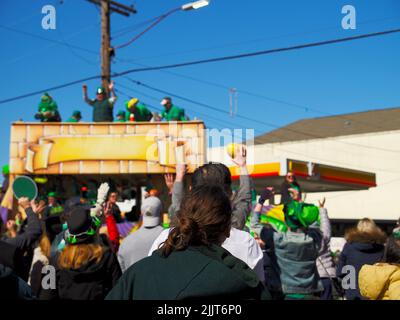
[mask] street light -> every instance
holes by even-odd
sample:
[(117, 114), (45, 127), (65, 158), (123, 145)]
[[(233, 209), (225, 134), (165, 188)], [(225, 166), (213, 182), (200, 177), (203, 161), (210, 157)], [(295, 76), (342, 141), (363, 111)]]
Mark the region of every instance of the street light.
[(197, 1), (183, 5), (181, 8), (181, 9), (185, 11), (194, 9), (198, 9), (209, 5), (210, 1), (211, 0), (200, 0), (198, 1)]
[(179, 11), (184, 11), (195, 10), (209, 5), (211, 0), (200, 0), (194, 2), (188, 3), (172, 10), (162, 15), (153, 23), (143, 31), (126, 43), (120, 45), (115, 47), (114, 49), (119, 49), (125, 47), (129, 45), (138, 39), (151, 29), (154, 27), (163, 20), (172, 14)]

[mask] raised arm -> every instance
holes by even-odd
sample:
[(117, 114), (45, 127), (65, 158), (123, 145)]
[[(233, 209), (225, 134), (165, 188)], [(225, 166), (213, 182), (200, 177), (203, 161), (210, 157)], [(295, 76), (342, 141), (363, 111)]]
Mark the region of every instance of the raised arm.
[(251, 211), (251, 204), (252, 200), (251, 189), (251, 179), (248, 173), (246, 160), (247, 158), (247, 151), (245, 146), (241, 146), (241, 148), (236, 152), (235, 156), (232, 160), (240, 169), (240, 184), (239, 189), (237, 193), (232, 202), (232, 226), (238, 229), (243, 230), (245, 225), (247, 216)]
[[(172, 193), (172, 202), (168, 210), (169, 216), (171, 220), (173, 217), (179, 209), (181, 203), (184, 196), (184, 177), (186, 173), (187, 168), (185, 164), (177, 164), (176, 167), (176, 178), (173, 184)], [(169, 189), (170, 187), (170, 183), (168, 187)]]
[(94, 101), (88, 98), (87, 90), (87, 86), (85, 83), (82, 87), (83, 93), (83, 99), (87, 104), (92, 105), (93, 105), (93, 103)]
[(112, 105), (116, 102), (117, 98), (117, 96), (114, 89), (114, 82), (110, 82), (109, 87), (108, 85), (109, 91), (111, 95), (110, 99), (109, 99), (112, 104)]
[(28, 198), (21, 197), (18, 202), (20, 206), (24, 209), (27, 215), (27, 226), (24, 232), (16, 236), (15, 238), (7, 239), (6, 242), (15, 246), (20, 249), (25, 250), (30, 249), (36, 241), (41, 237), (42, 231), (40, 221), (37, 215), (33, 210), (37, 208), (34, 201), (29, 202)]

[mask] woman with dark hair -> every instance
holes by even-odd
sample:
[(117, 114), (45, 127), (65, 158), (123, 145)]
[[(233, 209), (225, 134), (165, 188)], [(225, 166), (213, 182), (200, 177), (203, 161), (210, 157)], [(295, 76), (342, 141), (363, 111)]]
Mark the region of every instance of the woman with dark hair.
[(270, 295), (253, 271), (245, 263), (231, 255), (227, 250), (223, 249), (221, 245), (229, 235), (231, 226), (231, 216), (232, 212), (230, 200), (221, 187), (210, 185), (205, 185), (193, 189), (183, 200), (179, 211), (176, 216), (175, 228), (170, 232), (168, 237), (164, 244), (150, 256), (132, 265), (123, 275), (107, 297), (110, 300), (152, 299), (163, 300), (207, 298), (270, 299)]
[(302, 196), (302, 191), (300, 186), (297, 181), (296, 177), (293, 172), (288, 172), (285, 177), (285, 181), (282, 183), (280, 191), (281, 191), (281, 203), (287, 205), (293, 201), (294, 200), (301, 202)]
[(385, 250), (384, 258), (382, 263), (378, 263), (374, 265), (364, 265), (361, 269), (359, 275), (359, 283), (360, 291), (363, 296), (372, 300), (400, 300), (400, 236), (393, 235), (388, 238)]

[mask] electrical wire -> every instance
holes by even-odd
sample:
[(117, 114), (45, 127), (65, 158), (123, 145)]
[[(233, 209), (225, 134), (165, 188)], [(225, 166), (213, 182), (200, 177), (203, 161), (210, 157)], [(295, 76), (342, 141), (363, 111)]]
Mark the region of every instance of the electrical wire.
[[(150, 67), (146, 67), (126, 70), (121, 72), (112, 74), (113, 77), (120, 77), (132, 73), (160, 70), (195, 65), (238, 59), (271, 54), (275, 53), (321, 46), (344, 42), (346, 42), (368, 38), (381, 36), (400, 32), (400, 29), (392, 29), (389, 30), (365, 34), (350, 37), (335, 39), (304, 44), (281, 48), (278, 48), (235, 55), (193, 61)], [(0, 104), (17, 100), (38, 94), (38, 92), (42, 92), (52, 90), (56, 90), (89, 80), (101, 78), (100, 74), (92, 77), (85, 78), (59, 85), (25, 94), (6, 99), (0, 100)]]

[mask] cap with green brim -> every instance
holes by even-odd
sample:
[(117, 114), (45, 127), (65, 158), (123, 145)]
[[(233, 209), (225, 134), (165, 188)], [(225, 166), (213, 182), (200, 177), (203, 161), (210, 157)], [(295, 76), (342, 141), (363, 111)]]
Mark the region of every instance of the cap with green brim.
[(75, 110), (74, 112), (73, 110), (72, 116), (74, 117), (81, 118), (82, 116), (81, 117), (81, 112), (79, 110)]

